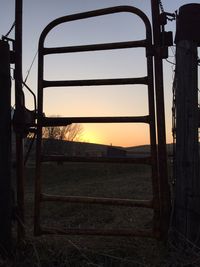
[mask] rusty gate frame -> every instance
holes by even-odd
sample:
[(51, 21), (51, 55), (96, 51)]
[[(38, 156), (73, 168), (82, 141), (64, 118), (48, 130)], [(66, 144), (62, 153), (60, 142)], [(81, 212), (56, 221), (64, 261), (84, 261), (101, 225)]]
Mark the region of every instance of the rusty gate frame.
[[(148, 18), (141, 10), (131, 6), (117, 6), (113, 7), (86, 12), (61, 17), (49, 23), (40, 36), (39, 44), (38, 65), (38, 96), (37, 131), (36, 158), (35, 198), (34, 229), (35, 235), (48, 234), (90, 235), (128, 236), (142, 236), (159, 238), (161, 235), (161, 206), (162, 192), (160, 192), (160, 181), (161, 177), (158, 173), (158, 158), (156, 140), (155, 113), (154, 88), (153, 58), (155, 54), (154, 47), (152, 43), (152, 38), (151, 25)], [(65, 161), (94, 162), (104, 162), (138, 164), (147, 164), (151, 166), (153, 198), (150, 200), (142, 200), (111, 198), (102, 198), (75, 196), (61, 196), (49, 195), (42, 193), (41, 180), (41, 164), (45, 161), (57, 161), (59, 160)], [(72, 123), (145, 123), (149, 125), (150, 135), (151, 156), (143, 158), (131, 158), (127, 159), (123, 158), (89, 158), (57, 156), (42, 156), (41, 152), (42, 146), (42, 128), (49, 126), (59, 126), (68, 125)], [(66, 86), (86, 86), (117, 85), (124, 85), (127, 84), (142, 84), (148, 86), (148, 98), (149, 114), (145, 116), (111, 117), (45, 117), (43, 113), (43, 92), (44, 88), (56, 86), (59, 87)], [(147, 76), (136, 78), (128, 78), (77, 80), (70, 80), (50, 81), (44, 80), (44, 56), (51, 54), (79, 52), (120, 49), (125, 48), (135, 48), (141, 47), (146, 49), (147, 67)], [(62, 201), (70, 203), (84, 203), (93, 204), (116, 205), (134, 207), (152, 208), (154, 212), (153, 219), (153, 226), (151, 230), (123, 229), (65, 229), (65, 230), (46, 227), (42, 227), (40, 222), (41, 204), (44, 201)], [(53, 28), (63, 23), (100, 16), (119, 13), (127, 12), (138, 16), (144, 23), (146, 30), (146, 38), (142, 40), (84, 45), (78, 46), (54, 47), (48, 48), (44, 47), (45, 38)]]

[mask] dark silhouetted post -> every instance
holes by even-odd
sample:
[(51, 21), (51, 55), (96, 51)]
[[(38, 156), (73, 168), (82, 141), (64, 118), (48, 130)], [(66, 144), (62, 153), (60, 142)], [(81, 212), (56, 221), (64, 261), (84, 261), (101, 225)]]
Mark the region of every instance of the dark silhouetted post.
[(166, 141), (165, 118), (164, 102), (163, 69), (163, 65), (161, 51), (161, 24), (159, 6), (159, 0), (151, 0), (152, 14), (153, 32), (155, 52), (154, 60), (155, 72), (155, 78), (156, 100), (157, 122), (158, 153), (158, 167), (160, 183), (160, 208), (161, 212), (160, 217), (161, 238), (166, 240), (168, 233), (169, 223), (171, 206), (170, 203), (170, 191), (168, 181), (167, 155), (166, 146)]
[(9, 255), (11, 250), (11, 218), (12, 210), (11, 187), (11, 89), (10, 72), (9, 51), (9, 47), (8, 42), (0, 41), (0, 253), (4, 255)]
[[(15, 93), (16, 111), (19, 115), (23, 110), (24, 100), (23, 102), (22, 81), (22, 8), (23, 10), (22, 0), (16, 0), (15, 15), (16, 19), (15, 34)], [(18, 234), (19, 238), (23, 238), (24, 234), (24, 226), (23, 228), (24, 220), (24, 159), (23, 152), (24, 154), (23, 143), (23, 134), (20, 132), (16, 132), (16, 155), (17, 187), (17, 199), (18, 211), (18, 215), (20, 222), (18, 225)]]
[(180, 237), (183, 242), (183, 237), (196, 246), (200, 246), (200, 240), (199, 236), (200, 226), (200, 184), (199, 161), (198, 130), (198, 84), (197, 77), (198, 75), (197, 48), (200, 43), (200, 37), (199, 33), (200, 23), (200, 4), (191, 4), (180, 7), (177, 25), (176, 43), (177, 47), (176, 52), (176, 78), (175, 82), (176, 112), (176, 139), (175, 178), (176, 178), (174, 207), (173, 220), (173, 228), (176, 241), (180, 241)]

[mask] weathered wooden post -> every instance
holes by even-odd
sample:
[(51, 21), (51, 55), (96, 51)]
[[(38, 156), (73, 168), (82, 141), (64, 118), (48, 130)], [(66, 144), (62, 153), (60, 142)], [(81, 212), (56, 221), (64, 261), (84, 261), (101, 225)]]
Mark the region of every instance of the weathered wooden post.
[(10, 254), (11, 248), (11, 217), (12, 213), (11, 184), (11, 91), (10, 70), (9, 51), (9, 47), (8, 42), (0, 41), (0, 252), (3, 256)]
[(176, 110), (176, 140), (175, 177), (176, 179), (175, 190), (174, 209), (172, 227), (175, 239), (179, 244), (180, 236), (183, 241), (183, 237), (194, 245), (200, 246), (200, 239), (198, 235), (200, 228), (200, 184), (199, 161), (198, 130), (198, 73), (197, 48), (200, 43), (200, 36), (199, 32), (200, 24), (200, 4), (189, 4), (181, 7), (178, 14), (176, 41), (176, 67), (175, 88)]

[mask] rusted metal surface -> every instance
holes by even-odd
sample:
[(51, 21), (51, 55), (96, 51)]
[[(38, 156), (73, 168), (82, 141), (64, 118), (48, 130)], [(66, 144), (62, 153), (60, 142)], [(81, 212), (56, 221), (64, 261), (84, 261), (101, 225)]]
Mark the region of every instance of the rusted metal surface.
[(74, 229), (68, 229), (52, 228), (44, 227), (40, 229), (40, 234), (48, 234), (67, 235), (76, 235), (101, 236), (129, 236), (146, 237), (150, 237), (155, 238), (159, 236), (159, 233), (154, 233), (150, 230), (128, 229), (78, 229), (72, 228)]
[(164, 97), (163, 78), (163, 69), (162, 56), (160, 53), (161, 43), (162, 45), (161, 38), (161, 26), (160, 21), (159, 0), (151, 0), (152, 13), (153, 31), (154, 35), (153, 37), (154, 41), (155, 53), (154, 59), (155, 77), (156, 104), (157, 113), (157, 127), (158, 149), (158, 161), (159, 181), (160, 203), (160, 209), (161, 213), (160, 216), (161, 230), (162, 238), (166, 238), (168, 233), (170, 214), (170, 202), (171, 204), (170, 195), (170, 190), (168, 182), (167, 154), (166, 143), (165, 117)]
[[(151, 37), (152, 39), (151, 32), (151, 26), (149, 21), (145, 14), (140, 10), (134, 7), (128, 6), (116, 6), (118, 7), (114, 7), (103, 9), (92, 11), (65, 16), (57, 19), (53, 21), (49, 24), (47, 26), (43, 31), (40, 37), (39, 43), (39, 47), (38, 62), (39, 60), (38, 69), (38, 110), (41, 111), (43, 110), (43, 89), (44, 83), (43, 79), (44, 63), (44, 57), (43, 59), (44, 54), (43, 49), (44, 51), (44, 42), (47, 35), (50, 31), (58, 25), (67, 22), (78, 20), (105, 15), (109, 14), (125, 12), (131, 13), (135, 14), (141, 18), (144, 23), (146, 27), (146, 45), (151, 48)], [(77, 86), (80, 81), (79, 81), (74, 81)], [(105, 81), (99, 81), (99, 83), (104, 84)], [(62, 85), (62, 81), (60, 81), (57, 85), (58, 87), (60, 82), (61, 83)], [(83, 81), (83, 83), (88, 83), (87, 81)], [(111, 49), (111, 46), (108, 48)], [(114, 79), (109, 79), (112, 80)], [(116, 84), (118, 83), (113, 83)]]
[[(16, 11), (15, 18), (16, 16), (15, 37), (15, 99), (16, 111), (21, 111), (24, 107), (24, 98), (22, 88), (22, 13), (23, 7), (22, 0), (16, 0)], [(16, 165), (17, 187), (17, 196), (18, 216), (22, 223), (18, 225), (18, 238), (23, 239), (25, 235), (24, 222), (25, 218), (24, 213), (24, 157), (23, 159), (24, 152), (23, 141), (23, 137), (22, 133), (17, 132), (16, 135)]]
[(68, 196), (54, 195), (44, 194), (44, 192), (41, 196), (41, 201), (55, 201), (53, 202), (61, 201), (71, 203), (81, 203), (96, 204), (100, 204), (118, 206), (136, 207), (153, 208), (152, 201), (153, 200), (141, 200), (129, 199), (109, 198), (86, 197), (82, 196)]
[(126, 117), (42, 117), (41, 119), (43, 127), (44, 126), (57, 126), (68, 125), (74, 123), (149, 123), (150, 121), (150, 117), (148, 116), (137, 116), (133, 117), (130, 116)]
[(101, 163), (118, 163), (137, 164), (151, 164), (152, 162), (152, 157), (131, 158), (125, 158), (127, 157), (121, 158), (103, 157), (72, 157), (61, 155), (44, 155), (41, 157), (41, 161), (44, 162), (82, 162)]
[(83, 52), (108, 50), (119, 49), (129, 48), (146, 47), (147, 45), (147, 44), (146, 40), (141, 40), (137, 41), (131, 41), (123, 42), (107, 43), (97, 44), (85, 45), (77, 46), (59, 47), (47, 48), (43, 48), (43, 51), (42, 51), (44, 55), (50, 54), (61, 53), (62, 53)]
[[(113, 7), (102, 9), (87, 12), (79, 13), (61, 17), (55, 20), (48, 24), (41, 34), (40, 42), (40, 46), (42, 49), (44, 42), (44, 40), (49, 32), (58, 25), (62, 24), (63, 23), (72, 21), (79, 20), (106, 15), (120, 13), (122, 12), (131, 13), (135, 15), (139, 16), (145, 25), (146, 29), (146, 36), (145, 43), (147, 39), (147, 42), (151, 40), (151, 26), (149, 20), (145, 14), (139, 9), (132, 6), (117, 6)], [(147, 45), (149, 45), (148, 42)]]
[(46, 87), (62, 87), (67, 86), (71, 87), (76, 86), (95, 86), (112, 85), (139, 84), (147, 84), (148, 80), (147, 77), (142, 77), (140, 78), (126, 78), (110, 79), (106, 79), (82, 80), (70, 80), (62, 81), (64, 80), (56, 81), (51, 81), (43, 80), (42, 84), (44, 89), (45, 86)]
[[(59, 234), (84, 235), (139, 236), (144, 236), (159, 237), (160, 216), (158, 168), (157, 163), (156, 135), (155, 120), (153, 70), (153, 56), (154, 50), (152, 46), (152, 41), (151, 26), (149, 21), (145, 14), (140, 10), (134, 7), (128, 6), (119, 6), (115, 7), (65, 16), (52, 21), (42, 32), (39, 42), (38, 67), (38, 116), (37, 121), (38, 125), (37, 130), (36, 165), (35, 220), (35, 235), (51, 233)], [(153, 201), (145, 200), (140, 201), (138, 200), (104, 199), (66, 196), (66, 197), (43, 195), (41, 186), (42, 182), (41, 173), (41, 163), (46, 160), (53, 161), (63, 160), (64, 161), (106, 162), (132, 163), (151, 164), (152, 168)], [(151, 153), (151, 157), (137, 159), (131, 158), (118, 158), (113, 159), (109, 158), (92, 158), (72, 157), (42, 156), (42, 127), (49, 126), (67, 125), (73, 123), (149, 123)], [(61, 118), (45, 118), (43, 114), (43, 91), (49, 89), (46, 87), (77, 86), (90, 86), (113, 85), (123, 85), (125, 84), (143, 84), (148, 86), (148, 94), (149, 114), (145, 116), (127, 117), (81, 117)], [(153, 208), (154, 212), (153, 227), (152, 231), (132, 230), (125, 230), (119, 229), (115, 230), (107, 229), (84, 229), (48, 230), (41, 230), (40, 221), (40, 205), (43, 200), (48, 201), (65, 201), (91, 203), (113, 205), (124, 205), (126, 204), (135, 206)], [(97, 79), (91, 80), (80, 80), (48, 81), (44, 80), (44, 55), (52, 54), (106, 50), (127, 48), (144, 47), (146, 51), (147, 63), (147, 76), (136, 78)], [(146, 39), (142, 40), (125, 42), (85, 45), (81, 46), (74, 46), (45, 48), (44, 45), (46, 37), (51, 30), (58, 25), (67, 22), (116, 13), (127, 12), (138, 16), (144, 23), (146, 30)]]
[(41, 204), (40, 197), (42, 189), (41, 186), (42, 181), (41, 172), (41, 155), (42, 137), (42, 128), (38, 121), (37, 131), (36, 156), (36, 171), (35, 186), (34, 205), (34, 233), (35, 235), (39, 235), (40, 223), (40, 216)]
[(154, 76), (153, 69), (153, 58), (148, 52), (147, 57), (147, 73), (149, 78), (148, 93), (148, 100), (149, 114), (151, 114), (150, 119), (149, 125), (150, 143), (150, 149), (152, 157), (151, 159), (152, 173), (151, 177), (152, 181), (153, 204), (154, 215), (153, 216), (153, 231), (155, 232), (159, 232), (160, 215), (159, 196), (159, 179), (158, 172), (157, 151), (156, 138), (155, 117), (155, 109), (154, 90), (153, 81), (152, 81)]

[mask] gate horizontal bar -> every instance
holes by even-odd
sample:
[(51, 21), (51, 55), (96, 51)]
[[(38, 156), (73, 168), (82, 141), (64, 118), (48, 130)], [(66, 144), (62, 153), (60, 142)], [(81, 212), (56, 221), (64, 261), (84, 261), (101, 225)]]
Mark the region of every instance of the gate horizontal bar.
[(99, 157), (71, 157), (60, 155), (44, 155), (41, 157), (41, 161), (44, 162), (80, 162), (99, 163), (118, 163), (137, 164), (149, 164), (149, 166), (152, 162), (152, 161), (151, 157), (132, 158), (128, 158), (124, 157), (125, 158)]
[(63, 80), (55, 81), (43, 80), (43, 88), (46, 87), (62, 87), (69, 86), (67, 87), (82, 86), (97, 86), (116, 85), (135, 84), (142, 84), (147, 85), (148, 83), (148, 78), (146, 75), (145, 77), (133, 78), (124, 78), (106, 79), (97, 79), (79, 80)]
[(97, 236), (129, 236), (148, 237), (153, 237), (151, 238), (159, 237), (159, 233), (153, 233), (152, 229), (147, 230), (143, 230), (135, 229), (136, 230), (130, 229), (74, 229), (76, 228), (69, 229), (71, 228), (67, 229), (64, 230), (52, 227), (41, 227), (39, 230), (39, 234), (48, 234), (67, 235), (87, 235), (92, 236), (90, 235)]
[(56, 201), (54, 202), (61, 201), (71, 203), (78, 203), (97, 204), (109, 205), (118, 206), (136, 207), (153, 208), (153, 204), (152, 200), (140, 200), (130, 199), (110, 198), (101, 198), (82, 196), (69, 196), (55, 195), (51, 195), (42, 193), (41, 196), (41, 201)]
[(75, 46), (59, 47), (43, 48), (42, 51), (43, 55), (52, 54), (64, 53), (81, 52), (97, 51), (102, 50), (124, 49), (128, 48), (147, 47), (147, 42), (144, 38), (144, 40), (132, 41), (123, 42), (107, 43), (97, 44), (83, 45)]
[(150, 116), (148, 115), (146, 116), (138, 116), (118, 117), (42, 117), (41, 122), (42, 126), (46, 127), (51, 126), (61, 126), (68, 125), (74, 123), (149, 123), (150, 121)]

